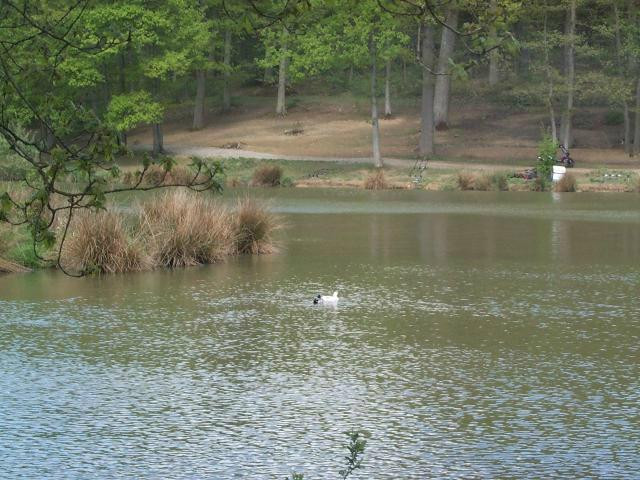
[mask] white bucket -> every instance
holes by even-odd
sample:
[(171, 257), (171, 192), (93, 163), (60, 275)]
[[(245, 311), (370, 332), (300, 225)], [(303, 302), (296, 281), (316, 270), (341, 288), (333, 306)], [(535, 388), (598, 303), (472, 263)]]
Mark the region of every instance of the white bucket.
[(556, 182), (562, 179), (566, 173), (566, 167), (558, 165), (554, 165), (553, 168), (553, 173), (552, 178), (553, 182)]

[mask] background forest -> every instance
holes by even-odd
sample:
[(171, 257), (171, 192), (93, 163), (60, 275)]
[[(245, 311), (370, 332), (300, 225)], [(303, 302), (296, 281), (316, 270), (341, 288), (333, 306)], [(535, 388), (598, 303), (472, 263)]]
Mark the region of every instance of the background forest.
[[(640, 153), (640, 3), (636, 0), (439, 0), (168, 0), (68, 1), (4, 0), (0, 7), (0, 174), (3, 180), (25, 180), (29, 194), (4, 191), (0, 205), (0, 221), (29, 226), (37, 244), (54, 245), (56, 217), (65, 213), (68, 226), (74, 209), (102, 208), (110, 193), (182, 184), (196, 190), (219, 189), (220, 164), (193, 157), (193, 174), (165, 182), (175, 160), (164, 154), (167, 134), (171, 145), (242, 148), (248, 143), (257, 151), (287, 153), (342, 157), (369, 157), (377, 167), (383, 166), (383, 157), (461, 159), (477, 158), (517, 165), (518, 161), (533, 162), (537, 142), (544, 135), (549, 143), (594, 150), (594, 161), (604, 165), (612, 159), (626, 165)], [(290, 123), (284, 133), (294, 137), (308, 127), (317, 135), (283, 142), (282, 132), (273, 135), (273, 118)], [(137, 178), (114, 186), (123, 166), (141, 164)], [(157, 163), (164, 174), (160, 182), (147, 187), (143, 178)], [(143, 157), (131, 151), (149, 150), (153, 157)], [(580, 160), (589, 161), (589, 152), (583, 149)]]

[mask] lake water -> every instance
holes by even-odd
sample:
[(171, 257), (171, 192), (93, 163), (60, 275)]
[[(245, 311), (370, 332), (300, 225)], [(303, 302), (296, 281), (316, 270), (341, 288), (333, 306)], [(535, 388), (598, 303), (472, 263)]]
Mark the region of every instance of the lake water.
[[(271, 256), (237, 258), (218, 266), (75, 280), (54, 272), (0, 277), (0, 478), (283, 478), (294, 469), (309, 479), (337, 478), (346, 452), (346, 430), (358, 429), (367, 435), (364, 467), (353, 479), (466, 478), (636, 478), (640, 469), (640, 213), (636, 194), (547, 194), (465, 192), (382, 192), (289, 189), (252, 191), (255, 196), (273, 196), (272, 207), (282, 213), (289, 227), (281, 234), (282, 252)], [(313, 295), (337, 290), (342, 298), (336, 308), (313, 306)]]

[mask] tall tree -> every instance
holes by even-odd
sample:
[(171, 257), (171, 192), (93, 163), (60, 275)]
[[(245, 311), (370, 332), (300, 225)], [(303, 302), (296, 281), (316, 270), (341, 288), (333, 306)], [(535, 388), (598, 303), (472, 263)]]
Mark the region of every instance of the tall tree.
[(565, 67), (566, 89), (567, 93), (566, 104), (562, 117), (561, 130), (561, 141), (565, 148), (570, 148), (573, 142), (572, 133), (572, 123), (574, 104), (575, 82), (575, 48), (576, 42), (575, 37), (577, 0), (569, 0), (567, 9), (566, 18), (565, 34), (566, 38), (565, 55)]
[(421, 112), (420, 116), (421, 122), (421, 130), (419, 144), (419, 155), (424, 158), (431, 156), (434, 152), (434, 82), (433, 73), (434, 51), (434, 28), (432, 24), (429, 20), (425, 20), (421, 25), (421, 31), (422, 35), (421, 42), (422, 83)]
[(448, 128), (449, 106), (451, 82), (451, 78), (450, 65), (453, 61), (453, 54), (455, 46), (456, 35), (454, 31), (458, 26), (458, 8), (454, 5), (447, 9), (445, 23), (452, 28), (442, 27), (440, 47), (438, 58), (434, 103), (435, 126), (437, 130), (443, 130)]

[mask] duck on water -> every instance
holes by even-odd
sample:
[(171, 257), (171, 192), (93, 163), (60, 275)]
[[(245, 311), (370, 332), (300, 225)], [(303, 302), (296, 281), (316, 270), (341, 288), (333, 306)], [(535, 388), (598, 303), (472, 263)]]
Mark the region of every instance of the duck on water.
[(339, 292), (335, 291), (332, 296), (322, 295), (318, 295), (314, 298), (313, 303), (316, 304), (337, 304), (338, 300), (338, 293)]

